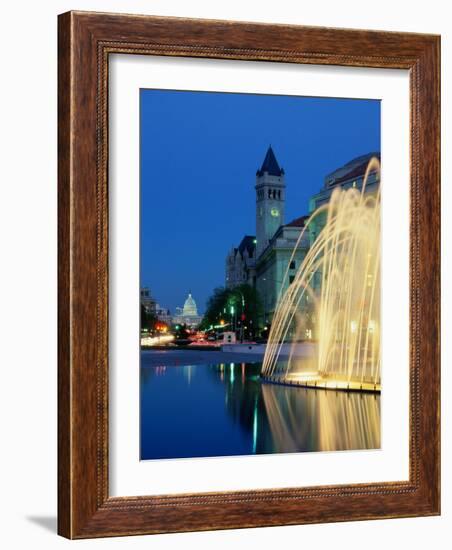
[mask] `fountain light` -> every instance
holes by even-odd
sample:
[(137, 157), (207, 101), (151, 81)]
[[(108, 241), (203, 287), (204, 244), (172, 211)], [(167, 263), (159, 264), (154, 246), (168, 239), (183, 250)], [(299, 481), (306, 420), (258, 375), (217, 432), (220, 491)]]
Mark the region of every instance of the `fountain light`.
[[(262, 368), (262, 378), (281, 383), (295, 384), (333, 389), (380, 391), (380, 337), (379, 330), (380, 308), (380, 189), (374, 194), (366, 193), (366, 186), (370, 172), (380, 171), (378, 159), (372, 159), (368, 165), (361, 190), (353, 186), (346, 189), (339, 187), (334, 190), (328, 203), (322, 206), (311, 215), (299, 237), (289, 260), (272, 322)], [(318, 342), (316, 361), (317, 373), (302, 376), (299, 358), (294, 352), (299, 340), (306, 331), (307, 297), (314, 307), (312, 318), (316, 319), (315, 331)], [(291, 285), (286, 285), (289, 275), (289, 267), (302, 241), (304, 234), (319, 217), (326, 219), (323, 228), (316, 237), (298, 269)], [(289, 335), (293, 337), (288, 362), (282, 369), (279, 359), (282, 344), (290, 340)]]

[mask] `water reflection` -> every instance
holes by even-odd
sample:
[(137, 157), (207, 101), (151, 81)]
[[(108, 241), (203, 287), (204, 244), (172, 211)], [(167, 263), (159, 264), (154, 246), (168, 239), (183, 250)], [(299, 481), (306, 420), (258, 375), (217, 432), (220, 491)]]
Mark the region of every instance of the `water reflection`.
[(261, 389), (273, 442), (274, 452), (287, 452), (300, 450), (311, 451), (326, 451), (356, 449), (372, 449), (380, 447), (380, 411), (379, 396), (359, 393), (334, 392), (327, 390), (297, 389), (300, 395), (295, 395), (289, 387), (264, 385)]
[(259, 376), (261, 364), (222, 363), (215, 365), (145, 367), (141, 369), (141, 459), (234, 455), (363, 449), (380, 448), (380, 396), (374, 394), (352, 393), (310, 389), (262, 383)]

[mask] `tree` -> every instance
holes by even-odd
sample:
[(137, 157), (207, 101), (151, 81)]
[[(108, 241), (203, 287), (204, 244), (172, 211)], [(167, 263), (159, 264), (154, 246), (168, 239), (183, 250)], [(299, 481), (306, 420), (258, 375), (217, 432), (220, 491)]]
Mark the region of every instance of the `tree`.
[(146, 329), (153, 331), (155, 327), (155, 323), (157, 322), (157, 317), (146, 309), (142, 303), (141, 305), (141, 330)]
[(213, 326), (219, 326), (223, 320), (226, 328), (233, 330), (247, 338), (253, 338), (257, 335), (258, 323), (258, 318), (261, 306), (258, 294), (255, 288), (247, 284), (243, 284), (231, 289), (227, 289), (223, 287), (216, 288), (208, 300), (206, 312), (200, 326), (201, 329), (206, 330)]
[(229, 301), (233, 303), (236, 314), (235, 324), (235, 328), (238, 333), (245, 338), (250, 338), (254, 339), (258, 334), (258, 321), (262, 308), (258, 293), (255, 287), (248, 284), (242, 284), (231, 289)]
[(214, 289), (214, 290), (212, 295), (208, 298), (206, 311), (200, 326), (200, 330), (205, 330), (212, 326), (219, 324), (221, 316), (226, 308), (230, 291), (221, 286)]

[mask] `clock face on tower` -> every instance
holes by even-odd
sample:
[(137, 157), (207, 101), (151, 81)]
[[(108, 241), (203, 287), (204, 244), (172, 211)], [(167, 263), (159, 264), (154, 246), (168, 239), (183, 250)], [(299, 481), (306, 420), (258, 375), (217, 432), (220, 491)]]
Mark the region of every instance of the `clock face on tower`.
[(276, 208), (272, 208), (271, 211), (271, 215), (274, 217), (278, 217), (279, 215), (279, 210)]

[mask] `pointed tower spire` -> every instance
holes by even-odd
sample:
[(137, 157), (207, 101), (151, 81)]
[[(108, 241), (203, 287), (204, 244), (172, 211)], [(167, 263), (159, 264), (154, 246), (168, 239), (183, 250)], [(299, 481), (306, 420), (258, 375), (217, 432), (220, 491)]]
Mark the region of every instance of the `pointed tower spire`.
[(256, 183), (255, 187), (256, 193), (256, 258), (259, 259), (260, 254), (264, 251), (280, 226), (284, 224), (285, 188), (285, 179), (284, 170), (279, 166), (272, 148), (270, 144), (261, 167), (256, 174)]
[(268, 173), (268, 175), (275, 176), (280, 176), (284, 174), (284, 170), (280, 167), (278, 163), (271, 145), (270, 144), (261, 167), (257, 172), (257, 176), (261, 176), (265, 173)]

